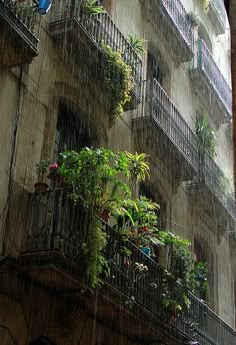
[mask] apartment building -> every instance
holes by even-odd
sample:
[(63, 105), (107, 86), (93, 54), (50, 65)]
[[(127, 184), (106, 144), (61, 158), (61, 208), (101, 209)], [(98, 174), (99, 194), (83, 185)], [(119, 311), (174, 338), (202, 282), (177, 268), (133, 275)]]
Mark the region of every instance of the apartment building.
[[(232, 189), (232, 169), (233, 165), (230, 57), (230, 32), (223, 0), (104, 0), (94, 5), (104, 8), (99, 14), (83, 14), (85, 0), (54, 0), (49, 12), (42, 17), (28, 1), (0, 0), (0, 110), (1, 120), (0, 133), (2, 162), (0, 166), (0, 268), (1, 276), (0, 299), (0, 331), (3, 345), (62, 345), (123, 343), (128, 344), (169, 344), (232, 345), (236, 342), (235, 324), (236, 316), (235, 233), (236, 209)], [(42, 159), (54, 159), (59, 152), (72, 149), (78, 151), (84, 147), (107, 147), (115, 151), (145, 152), (149, 155), (150, 177), (138, 189), (160, 205), (160, 227), (190, 240), (193, 255), (197, 260), (206, 262), (208, 269), (208, 291), (204, 302), (189, 292), (190, 308), (174, 318), (165, 318), (158, 304), (161, 298), (160, 283), (162, 275), (159, 265), (130, 243), (131, 254), (148, 267), (150, 273), (159, 283), (150, 291), (150, 283), (130, 288), (124, 282), (132, 277), (131, 269), (124, 271), (119, 267), (111, 271), (102, 286), (94, 291), (83, 289), (79, 255), (74, 254), (77, 238), (75, 234), (81, 223), (76, 219), (74, 207), (64, 196), (62, 189), (50, 190), (43, 193), (34, 193), (34, 185), (37, 179), (35, 165)], [(113, 93), (107, 89), (104, 77), (106, 58), (103, 51), (104, 44), (109, 45), (113, 51), (121, 51), (122, 60), (131, 67), (133, 76), (131, 99), (125, 106), (123, 115), (118, 120), (111, 116), (111, 108), (114, 102)], [(129, 34), (143, 41), (143, 51), (139, 54), (130, 43)], [(116, 235), (110, 233), (111, 241), (116, 241)]]

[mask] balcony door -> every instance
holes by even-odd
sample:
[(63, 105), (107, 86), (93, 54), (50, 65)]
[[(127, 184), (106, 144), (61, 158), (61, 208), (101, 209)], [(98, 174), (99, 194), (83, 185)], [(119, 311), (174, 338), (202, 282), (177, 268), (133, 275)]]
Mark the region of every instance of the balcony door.
[(94, 129), (86, 120), (87, 116), (77, 109), (69, 102), (61, 101), (59, 105), (58, 112), (58, 117), (56, 135), (55, 141), (54, 156), (61, 152), (68, 150), (72, 150), (79, 151), (84, 147), (92, 147), (96, 146), (97, 140), (96, 141), (97, 136)]
[(149, 51), (148, 53), (147, 72), (148, 80), (151, 80), (156, 79), (161, 86), (163, 85), (163, 72), (161, 67), (156, 56)]

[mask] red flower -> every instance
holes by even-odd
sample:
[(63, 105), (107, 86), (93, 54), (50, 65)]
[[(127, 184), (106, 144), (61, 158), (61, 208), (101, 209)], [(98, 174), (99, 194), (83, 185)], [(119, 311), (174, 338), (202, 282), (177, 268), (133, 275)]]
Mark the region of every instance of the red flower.
[(124, 265), (128, 267), (130, 266), (130, 264), (129, 260), (125, 260), (127, 261), (124, 261)]
[(49, 167), (49, 170), (53, 170), (58, 168), (58, 164), (57, 163), (53, 163), (55, 164), (51, 164)]

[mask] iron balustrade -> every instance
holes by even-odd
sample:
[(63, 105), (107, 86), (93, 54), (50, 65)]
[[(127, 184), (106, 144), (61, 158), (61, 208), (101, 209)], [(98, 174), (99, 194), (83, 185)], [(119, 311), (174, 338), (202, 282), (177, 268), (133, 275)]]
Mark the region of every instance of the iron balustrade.
[(175, 145), (179, 150), (185, 158), (192, 166), (196, 171), (198, 167), (198, 152), (197, 137), (188, 125), (174, 105), (173, 103), (156, 79), (152, 81), (147, 83), (146, 88), (146, 101), (145, 116), (150, 116), (156, 121), (158, 125), (169, 138)]
[(224, 26), (226, 26), (227, 18), (227, 16), (225, 8), (223, 1), (224, 0), (210, 0), (210, 4), (214, 9), (217, 12), (218, 16), (222, 22)]
[(32, 45), (36, 50), (38, 43), (38, 39), (35, 34), (36, 18), (36, 13), (33, 9), (33, 2), (31, 5), (16, 1), (10, 0), (0, 0), (0, 17), (2, 16), (7, 19), (8, 22), (12, 24), (12, 26), (18, 29), (24, 36), (30, 45)]
[(204, 181), (216, 196), (231, 216), (233, 217), (234, 221), (236, 221), (236, 205), (234, 195), (233, 197), (234, 192), (232, 190), (231, 196), (227, 191), (227, 186), (228, 182), (223, 172), (212, 157), (209, 152), (206, 151), (199, 155), (199, 177), (204, 179)]
[(83, 7), (83, 0), (76, 1), (72, 0), (57, 0), (54, 4), (52, 15), (51, 24), (59, 21), (73, 19), (77, 21), (78, 23), (90, 38), (99, 50), (103, 51), (102, 46), (103, 44), (108, 45), (115, 51), (120, 51), (125, 62), (132, 67), (134, 82), (134, 91), (139, 98), (141, 94), (142, 66), (142, 60), (118, 28), (99, 1), (96, 3), (103, 8), (104, 12), (90, 17)]
[(217, 95), (223, 104), (229, 116), (232, 116), (232, 92), (230, 87), (219, 69), (210, 52), (205, 43), (202, 39), (198, 39), (197, 67), (205, 73), (205, 75), (217, 94)]
[[(165, 281), (166, 277), (164, 270), (153, 260), (142, 252), (132, 243), (126, 240), (125, 245), (131, 254), (128, 258), (129, 265), (124, 264), (127, 258), (120, 250), (120, 246), (124, 244), (119, 236), (119, 232), (104, 224), (104, 230), (107, 234), (107, 246), (103, 254), (108, 261), (110, 268), (110, 273), (106, 280), (106, 282), (127, 296), (127, 305), (129, 312), (132, 310), (132, 305), (136, 304), (143, 307), (152, 313), (161, 321), (183, 334), (189, 339), (199, 342), (200, 345), (235, 345), (236, 341), (236, 332), (217, 315), (205, 304), (189, 291), (183, 289), (181, 285), (172, 279), (168, 281), (167, 286)], [(34, 194), (30, 195), (27, 211), (28, 217), (26, 251), (35, 252), (41, 251), (46, 252), (52, 250), (59, 250), (66, 258), (83, 267), (83, 257), (81, 248), (84, 241), (84, 232), (86, 221), (84, 214), (78, 206), (77, 206), (69, 199), (64, 191), (59, 189), (54, 191)], [(168, 288), (169, 293), (167, 297), (174, 300), (176, 296), (184, 292), (191, 303), (189, 309), (183, 308), (181, 313), (172, 315), (168, 313), (163, 303), (163, 294)], [(144, 273), (140, 273), (136, 268), (136, 263), (145, 265), (147, 269)]]
[(155, 78), (153, 81), (147, 81), (144, 86), (145, 92), (144, 108), (138, 113), (138, 117), (144, 118), (151, 117), (174, 144), (185, 159), (189, 162), (196, 172), (198, 180), (206, 184), (211, 191), (221, 203), (228, 213), (236, 220), (236, 213), (235, 198), (227, 193), (227, 180), (223, 172), (212, 157), (208, 151), (201, 153), (201, 146), (196, 135), (189, 126), (159, 83)]
[(181, 0), (161, 0), (165, 8), (176, 27), (184, 40), (191, 49), (193, 51), (194, 40), (193, 27), (191, 20), (182, 3)]

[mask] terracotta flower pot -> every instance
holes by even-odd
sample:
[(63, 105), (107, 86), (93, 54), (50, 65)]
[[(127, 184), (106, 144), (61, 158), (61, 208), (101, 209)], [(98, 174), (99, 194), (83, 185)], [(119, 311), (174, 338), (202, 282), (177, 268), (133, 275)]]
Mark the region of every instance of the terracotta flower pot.
[(38, 182), (34, 184), (35, 192), (45, 192), (48, 188), (49, 187), (48, 184), (42, 182)]

